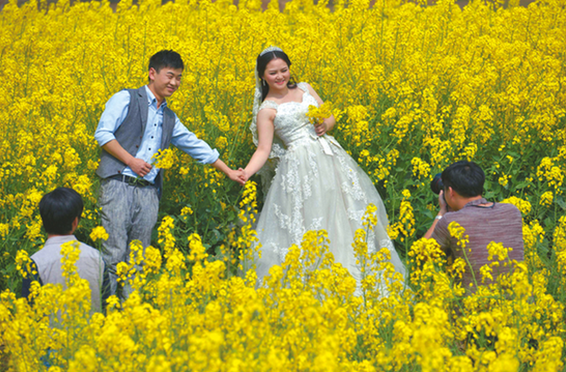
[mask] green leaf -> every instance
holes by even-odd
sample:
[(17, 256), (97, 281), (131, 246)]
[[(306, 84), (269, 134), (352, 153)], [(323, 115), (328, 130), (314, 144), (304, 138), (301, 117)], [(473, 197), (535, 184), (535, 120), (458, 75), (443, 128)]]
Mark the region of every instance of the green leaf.
[(554, 225), (554, 220), (549, 216), (544, 219), (544, 225), (542, 225), (546, 228), (550, 226)]
[(421, 214), (430, 219), (434, 218), (433, 217), (433, 215), (432, 211), (431, 211), (427, 209), (426, 209), (422, 211), (421, 210)]
[(528, 186), (529, 182), (525, 181), (520, 181), (522, 182), (517, 183), (514, 188), (515, 190), (518, 189), (522, 189)]
[(555, 202), (563, 209), (561, 210), (566, 210), (566, 203), (563, 198), (562, 196), (558, 195), (555, 198)]

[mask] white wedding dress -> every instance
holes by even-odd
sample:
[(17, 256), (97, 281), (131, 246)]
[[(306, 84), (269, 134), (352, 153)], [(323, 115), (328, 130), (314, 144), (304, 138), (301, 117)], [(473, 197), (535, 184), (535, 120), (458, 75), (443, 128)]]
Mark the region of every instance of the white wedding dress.
[(285, 150), (281, 156), (257, 223), (256, 229), (261, 247), (261, 258), (256, 261), (258, 277), (260, 280), (267, 275), (271, 266), (282, 264), (289, 249), (293, 244), (300, 246), (304, 233), (310, 230), (327, 230), (329, 240), (329, 250), (333, 253), (335, 261), (341, 263), (359, 282), (360, 274), (352, 246), (356, 229), (362, 228), (362, 218), (369, 203), (373, 203), (377, 208), (378, 223), (368, 237), (368, 248), (370, 252), (386, 247), (391, 251), (391, 261), (397, 270), (405, 277), (405, 268), (386, 232), (388, 221), (383, 203), (371, 180), (331, 135), (318, 136), (306, 115), (310, 104), (318, 107), (318, 103), (309, 92), (305, 83), (299, 83), (298, 88), (304, 92), (302, 102), (288, 102), (280, 104), (267, 100), (262, 103), (259, 109), (270, 108), (276, 109), (276, 115), (274, 120), (275, 136), (284, 144)]

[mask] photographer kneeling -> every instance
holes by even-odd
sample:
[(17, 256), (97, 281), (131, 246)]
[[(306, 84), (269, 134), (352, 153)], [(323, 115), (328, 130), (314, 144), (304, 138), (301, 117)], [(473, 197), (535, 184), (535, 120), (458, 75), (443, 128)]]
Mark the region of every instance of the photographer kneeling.
[[(487, 245), (491, 242), (502, 243), (505, 248), (513, 248), (509, 253), (509, 259), (523, 261), (522, 217), (520, 211), (512, 204), (488, 202), (482, 195), (485, 175), (482, 169), (474, 162), (464, 161), (459, 161), (446, 168), (442, 173), (441, 177), (439, 198), (440, 210), (432, 225), (424, 236), (426, 238), (434, 238), (439, 244), (444, 252), (455, 259), (460, 257), (464, 260), (464, 251), (457, 245), (458, 240), (450, 235), (448, 225), (454, 221), (463, 227), (469, 240), (466, 245), (466, 255), (473, 270), (477, 283), (481, 283), (480, 267), (489, 263)], [(469, 287), (474, 282), (470, 267), (467, 267), (462, 279), (463, 288), (475, 292), (476, 288)], [(502, 265), (493, 272), (494, 280), (498, 274), (509, 272), (510, 267)]]

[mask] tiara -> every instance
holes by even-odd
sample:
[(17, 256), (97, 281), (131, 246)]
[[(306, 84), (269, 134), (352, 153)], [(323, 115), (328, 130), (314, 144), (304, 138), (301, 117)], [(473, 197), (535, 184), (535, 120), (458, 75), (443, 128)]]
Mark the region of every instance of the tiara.
[(262, 56), (270, 52), (279, 51), (279, 52), (283, 52), (284, 51), (280, 48), (275, 46), (269, 46), (260, 53), (260, 56)]

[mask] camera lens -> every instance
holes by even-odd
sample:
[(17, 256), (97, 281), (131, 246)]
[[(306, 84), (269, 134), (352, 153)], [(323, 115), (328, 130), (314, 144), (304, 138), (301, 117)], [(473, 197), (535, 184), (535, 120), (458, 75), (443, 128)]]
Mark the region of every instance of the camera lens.
[(430, 184), (430, 187), (433, 192), (433, 193), (438, 194), (444, 189), (444, 186), (441, 177), (441, 173), (437, 173), (434, 177)]

